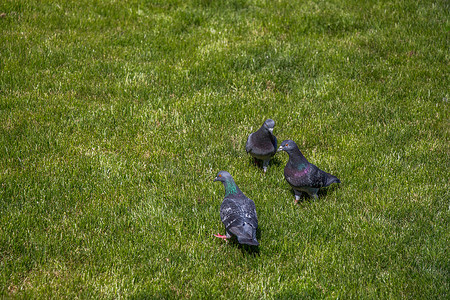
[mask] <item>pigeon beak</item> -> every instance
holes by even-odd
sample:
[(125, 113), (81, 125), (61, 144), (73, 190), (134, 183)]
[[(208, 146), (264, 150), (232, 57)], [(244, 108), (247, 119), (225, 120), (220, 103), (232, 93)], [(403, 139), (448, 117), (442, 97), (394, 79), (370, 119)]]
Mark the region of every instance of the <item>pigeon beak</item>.
[(218, 177), (215, 177), (213, 181), (213, 182), (218, 181)]
[(275, 128), (268, 128), (269, 132), (272, 133), (273, 133), (273, 129)]
[(283, 151), (282, 146), (280, 146), (277, 150), (277, 152)]

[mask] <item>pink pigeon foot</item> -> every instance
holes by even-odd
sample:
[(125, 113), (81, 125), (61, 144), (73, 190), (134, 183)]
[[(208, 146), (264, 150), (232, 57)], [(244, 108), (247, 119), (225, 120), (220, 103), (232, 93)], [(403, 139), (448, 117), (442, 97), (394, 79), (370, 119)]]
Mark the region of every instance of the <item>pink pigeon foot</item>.
[(218, 234), (214, 234), (214, 236), (222, 239), (226, 241), (227, 241), (227, 237), (223, 235)]

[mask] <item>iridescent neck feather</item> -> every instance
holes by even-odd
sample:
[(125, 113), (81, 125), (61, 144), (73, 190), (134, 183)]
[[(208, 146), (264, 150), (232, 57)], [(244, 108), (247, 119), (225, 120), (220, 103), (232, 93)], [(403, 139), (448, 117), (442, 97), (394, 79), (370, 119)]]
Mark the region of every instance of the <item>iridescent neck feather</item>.
[(237, 194), (239, 191), (239, 189), (235, 183), (232, 179), (229, 179), (224, 182), (225, 190), (225, 197), (231, 195)]

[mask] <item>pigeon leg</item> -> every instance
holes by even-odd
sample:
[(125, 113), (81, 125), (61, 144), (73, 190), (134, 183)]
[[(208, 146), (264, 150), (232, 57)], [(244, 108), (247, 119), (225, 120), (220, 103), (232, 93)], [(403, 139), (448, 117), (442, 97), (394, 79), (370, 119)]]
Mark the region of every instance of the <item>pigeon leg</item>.
[(295, 202), (296, 203), (298, 203), (300, 201), (302, 193), (299, 191), (295, 189), (292, 190), (294, 190)]
[(308, 192), (309, 196), (313, 198), (313, 202), (314, 201), (318, 199), (318, 194), (317, 194), (319, 190), (319, 188), (310, 188), (309, 190), (308, 188), (307, 194)]
[(227, 236), (222, 235), (218, 234), (214, 234), (214, 236), (222, 239), (226, 241), (227, 241)]
[(266, 173), (268, 165), (269, 165), (269, 160), (264, 160), (263, 163), (263, 169), (264, 173)]

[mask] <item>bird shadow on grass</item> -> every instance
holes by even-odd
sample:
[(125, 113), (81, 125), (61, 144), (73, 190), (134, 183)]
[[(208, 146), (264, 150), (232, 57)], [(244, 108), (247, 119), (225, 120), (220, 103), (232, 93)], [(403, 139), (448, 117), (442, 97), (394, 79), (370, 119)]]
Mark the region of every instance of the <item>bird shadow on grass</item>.
[(269, 165), (269, 166), (272, 165), (277, 166), (277, 167), (281, 165), (282, 165), (283, 161), (277, 156), (275, 156), (270, 160)]
[(255, 167), (262, 168), (262, 161), (254, 158), (250, 156), (248, 159), (250, 165), (257, 166)]
[[(312, 203), (314, 200), (314, 199), (310, 197), (307, 193), (303, 192), (301, 194), (300, 200), (295, 204), (298, 204), (308, 202)], [(292, 201), (295, 201), (295, 194), (292, 188), (290, 192), (290, 194), (293, 196), (291, 197)]]
[(319, 199), (328, 195), (328, 193), (332, 194), (335, 190), (340, 189), (341, 185), (341, 183), (335, 183), (325, 188), (321, 188), (318, 192)]
[[(235, 236), (234, 236), (230, 239), (229, 239), (227, 243), (229, 246), (238, 248), (241, 252), (243, 256), (248, 255), (257, 256), (261, 255), (260, 254), (259, 246), (255, 246), (243, 244), (240, 244)], [(260, 236), (260, 231), (258, 227), (256, 234), (256, 237), (259, 242)]]
[[(263, 168), (263, 161), (258, 159), (252, 158), (254, 157), (249, 157), (249, 165), (252, 165), (257, 167), (261, 169)], [(282, 162), (278, 157), (274, 157), (270, 160), (269, 165), (269, 169), (271, 165), (272, 166), (277, 166), (277, 167), (281, 165), (282, 163)]]
[[(317, 201), (322, 200), (327, 196), (329, 192), (333, 192), (336, 189), (340, 188), (340, 185), (336, 184), (334, 184), (328, 187), (319, 189), (318, 193), (318, 199), (315, 199), (309, 196), (306, 192), (302, 192), (300, 199), (298, 203), (303, 203), (306, 201), (310, 202), (311, 203)], [(292, 188), (291, 190), (292, 199), (293, 197), (295, 200), (295, 194)]]
[(259, 246), (255, 246), (243, 244), (238, 243), (236, 239), (234, 238), (233, 238), (229, 240), (227, 244), (232, 247), (237, 248), (240, 250), (243, 256), (248, 255), (255, 256), (259, 256), (260, 254)]
[(240, 249), (243, 256), (247, 255), (256, 256), (260, 256), (259, 246), (255, 246), (245, 245), (239, 244), (238, 247)]

